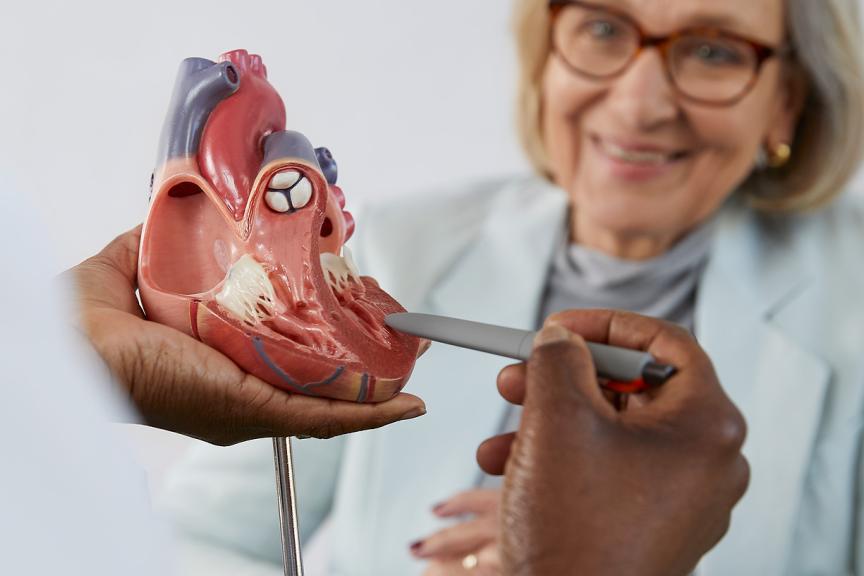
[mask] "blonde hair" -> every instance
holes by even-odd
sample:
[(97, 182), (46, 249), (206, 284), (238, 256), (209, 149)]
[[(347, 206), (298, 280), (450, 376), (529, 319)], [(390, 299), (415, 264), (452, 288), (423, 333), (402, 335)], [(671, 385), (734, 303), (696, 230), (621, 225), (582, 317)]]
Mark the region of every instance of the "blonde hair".
[[(839, 194), (856, 171), (864, 151), (864, 50), (862, 46), (857, 0), (787, 0), (787, 30), (793, 51), (794, 65), (806, 77), (809, 93), (797, 125), (795, 140), (791, 143), (793, 155), (788, 164), (780, 169), (754, 170), (742, 187), (759, 210), (775, 212), (797, 212), (820, 207)], [(517, 127), (522, 144), (532, 165), (545, 178), (552, 180), (551, 168), (544, 146), (541, 128), (542, 74), (551, 49), (548, 0), (515, 0), (514, 22), (519, 70)]]

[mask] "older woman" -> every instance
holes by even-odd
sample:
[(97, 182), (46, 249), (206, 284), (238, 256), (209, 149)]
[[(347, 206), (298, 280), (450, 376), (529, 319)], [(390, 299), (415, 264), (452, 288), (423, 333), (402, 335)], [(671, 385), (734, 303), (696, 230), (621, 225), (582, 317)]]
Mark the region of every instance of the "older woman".
[[(859, 469), (864, 421), (864, 317), (860, 302), (864, 279), (858, 251), (864, 244), (864, 212), (852, 198), (838, 198), (859, 161), (864, 131), (861, 60), (855, 0), (615, 0), (571, 1), (517, 0), (516, 25), (521, 67), (520, 128), (538, 176), (494, 182), (368, 209), (355, 245), (363, 271), (373, 273), (407, 308), (521, 327), (535, 327), (545, 315), (565, 308), (602, 307), (626, 309), (675, 321), (693, 330), (714, 361), (722, 382), (750, 423), (746, 453), (753, 469), (751, 486), (724, 541), (702, 562), (701, 575), (835, 574), (864, 571), (864, 472)], [(301, 524), (309, 535), (329, 516), (332, 575), (496, 573), (495, 520), (498, 498), (493, 481), (478, 471), (472, 455), (479, 440), (516, 424), (520, 415), (500, 401), (492, 385), (501, 360), (436, 345), (419, 361), (411, 386), (423, 393), (430, 414), (421, 420), (344, 439), (297, 443)], [(252, 445), (228, 452), (200, 452), (176, 478), (169, 497), (180, 526), (197, 537), (278, 562), (268, 446)], [(463, 522), (442, 529), (439, 517), (459, 517)]]

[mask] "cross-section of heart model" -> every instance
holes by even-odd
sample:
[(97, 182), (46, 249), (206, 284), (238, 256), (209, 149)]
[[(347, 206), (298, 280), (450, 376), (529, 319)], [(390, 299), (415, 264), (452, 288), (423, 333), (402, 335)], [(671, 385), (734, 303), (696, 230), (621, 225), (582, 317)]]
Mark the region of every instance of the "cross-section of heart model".
[(224, 353), (246, 371), (278, 387), (296, 393), (361, 402), (378, 402), (394, 396), (405, 384), (413, 368), (420, 340), (395, 332), (384, 324), (385, 315), (405, 310), (371, 278), (360, 276), (345, 242), (353, 232), (354, 220), (344, 209), (346, 199), (336, 183), (337, 165), (327, 148), (314, 148), (303, 134), (285, 129), (285, 105), (269, 81), (261, 57), (240, 50), (223, 54), (218, 62), (190, 57), (181, 64), (163, 130), (157, 166), (153, 176), (150, 208), (141, 239), (139, 282), (141, 298), (148, 318), (182, 331)]

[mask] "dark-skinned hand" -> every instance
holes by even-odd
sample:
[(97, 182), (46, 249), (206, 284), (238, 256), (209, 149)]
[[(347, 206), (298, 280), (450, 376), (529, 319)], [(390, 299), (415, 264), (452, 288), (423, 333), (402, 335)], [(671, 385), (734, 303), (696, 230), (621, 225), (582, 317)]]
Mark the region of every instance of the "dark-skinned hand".
[[(551, 317), (538, 337), (529, 363), (506, 367), (498, 377), (499, 390), (508, 401), (525, 405), (519, 432), (489, 439), (478, 449), (478, 463), (490, 474), (506, 473), (500, 508), (499, 542), (502, 573), (508, 576), (566, 575), (570, 574), (664, 576), (687, 575), (728, 530), (732, 508), (744, 494), (749, 478), (749, 466), (740, 451), (746, 431), (744, 419), (721, 388), (709, 359), (687, 331), (660, 321), (626, 313), (595, 311), (568, 311)], [(658, 361), (675, 365), (679, 371), (665, 385), (631, 399), (626, 411), (616, 411), (601, 391), (585, 340), (651, 352)]]
[(77, 325), (107, 365), (116, 381), (123, 387), (147, 424), (222, 445), (227, 445), (259, 437), (308, 436), (324, 438), (384, 425), (425, 414), (425, 405), (419, 397), (404, 393), (380, 404), (361, 404), (289, 394), (245, 372), (224, 355), (182, 332), (147, 320), (136, 298), (138, 253), (141, 230), (140, 226), (119, 236), (100, 252), (65, 273), (75, 286), (79, 316)]

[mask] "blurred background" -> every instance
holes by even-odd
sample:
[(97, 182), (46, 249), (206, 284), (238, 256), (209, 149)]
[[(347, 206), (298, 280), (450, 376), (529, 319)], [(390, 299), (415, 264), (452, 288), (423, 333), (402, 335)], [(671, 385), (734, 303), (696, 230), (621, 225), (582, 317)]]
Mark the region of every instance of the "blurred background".
[[(348, 209), (364, 200), (399, 194), (422, 194), (456, 183), (528, 170), (516, 141), (513, 117), (515, 65), (509, 27), (511, 2), (503, 0), (378, 0), (184, 1), (116, 2), (79, 0), (75, 2), (45, 1), (4, 6), (0, 46), (4, 55), (0, 86), (0, 176), (35, 205), (39, 215), (15, 214), (6, 217), (46, 222), (58, 273), (99, 250), (115, 235), (143, 221), (158, 138), (179, 62), (190, 55), (214, 59), (223, 52), (241, 47), (263, 56), (271, 81), (286, 103), (289, 128), (305, 133), (316, 146), (329, 146), (338, 161), (340, 184), (348, 197)], [(167, 471), (196, 441), (139, 426), (122, 426), (149, 478), (151, 491), (157, 499)]]
[[(161, 127), (179, 62), (190, 55), (214, 59), (221, 53), (241, 47), (263, 56), (271, 81), (286, 103), (289, 128), (304, 132), (316, 146), (329, 146), (338, 161), (340, 183), (348, 198), (348, 209), (365, 199), (395, 194), (429, 193), (437, 187), (526, 169), (513, 130), (514, 57), (509, 32), (510, 3), (502, 0), (437, 0), (429, 3), (399, 0), (330, 0), (135, 2), (82, 1), (46, 1), (4, 6), (2, 38), (3, 72), (0, 76), (0, 175), (34, 203), (53, 236), (57, 272), (74, 265), (97, 251), (119, 233), (143, 221), (147, 208), (148, 185)], [(195, 440), (138, 426), (126, 426), (141, 464), (147, 469), (152, 492), (158, 497), (166, 471)]]

